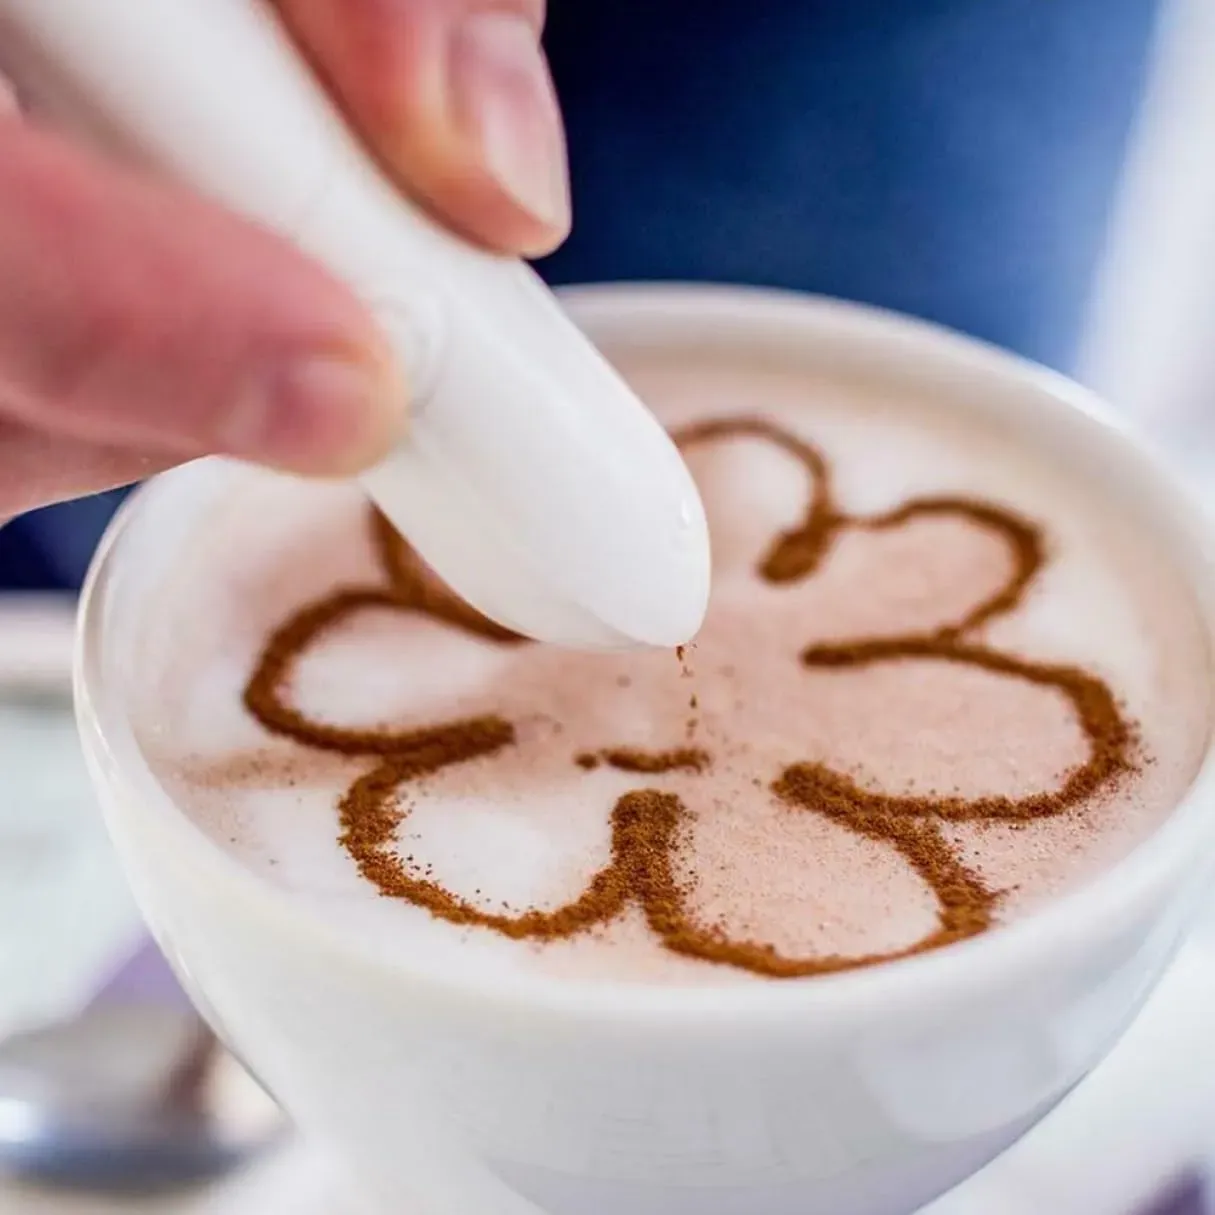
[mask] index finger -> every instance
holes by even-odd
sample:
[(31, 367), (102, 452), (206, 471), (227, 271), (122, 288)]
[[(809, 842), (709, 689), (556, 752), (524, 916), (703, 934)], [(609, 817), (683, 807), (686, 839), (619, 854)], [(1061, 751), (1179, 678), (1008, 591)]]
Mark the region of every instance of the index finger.
[(273, 0), (295, 39), (379, 161), (410, 195), (459, 233), (497, 250), (533, 256), (551, 251), (567, 235), (570, 217), (564, 134), (555, 93), (540, 42), (545, 0), (296, 0)]

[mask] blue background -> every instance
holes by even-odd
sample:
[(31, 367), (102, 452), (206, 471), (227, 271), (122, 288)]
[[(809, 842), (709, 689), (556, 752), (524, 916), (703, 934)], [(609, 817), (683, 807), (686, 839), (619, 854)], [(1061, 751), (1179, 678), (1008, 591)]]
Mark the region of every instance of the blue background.
[[(897, 308), (962, 329), (1061, 368), (1069, 366), (1144, 74), (1159, 0), (641, 0), (551, 0), (546, 41), (568, 121), (576, 224), (571, 240), (540, 267), (551, 282), (666, 278), (760, 283), (819, 291)], [(75, 587), (119, 494), (36, 512), (0, 530), (0, 586)]]

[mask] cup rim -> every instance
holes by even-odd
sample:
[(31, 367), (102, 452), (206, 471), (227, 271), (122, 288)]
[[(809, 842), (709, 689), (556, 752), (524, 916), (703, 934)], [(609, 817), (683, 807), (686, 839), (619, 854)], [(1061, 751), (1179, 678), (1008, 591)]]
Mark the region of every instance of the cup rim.
[[(1048, 959), (1064, 964), (1082, 955), (1095, 935), (1138, 924), (1142, 911), (1164, 905), (1215, 846), (1215, 738), (1208, 737), (1204, 758), (1187, 790), (1165, 820), (1122, 859), (1013, 922), (936, 950), (849, 971), (781, 982), (665, 984), (618, 980), (582, 980), (544, 974), (531, 967), (492, 968), (483, 976), (467, 969), (412, 962), (407, 952), (332, 929), (320, 912), (255, 875), (210, 838), (173, 800), (144, 759), (120, 696), (106, 687), (94, 638), (104, 638), (105, 585), (124, 560), (124, 544), (136, 520), (168, 505), (180, 480), (198, 473), (197, 464), (162, 474), (127, 498), (101, 540), (81, 592), (75, 648), (74, 685), (81, 736), (96, 783), (106, 783), (115, 797), (135, 798), (175, 850), (189, 851), (197, 876), (230, 886), (288, 928), (305, 934), (311, 947), (333, 949), (435, 994), (474, 1000), (479, 1006), (580, 1016), (639, 1017), (710, 1023), (739, 1016), (816, 1018), (894, 1005), (932, 1012), (962, 995), (1037, 972)], [(876, 344), (984, 377), (1040, 399), (1042, 407), (1104, 443), (1162, 515), (1202, 622), (1210, 667), (1215, 648), (1215, 537), (1205, 504), (1180, 482), (1151, 444), (1089, 391), (1067, 377), (984, 342), (902, 314), (828, 297), (776, 289), (689, 283), (604, 283), (565, 288), (559, 292), (577, 322), (600, 340), (610, 328), (644, 329), (649, 321), (675, 324), (690, 332), (702, 324), (727, 324), (832, 337), (858, 345)]]

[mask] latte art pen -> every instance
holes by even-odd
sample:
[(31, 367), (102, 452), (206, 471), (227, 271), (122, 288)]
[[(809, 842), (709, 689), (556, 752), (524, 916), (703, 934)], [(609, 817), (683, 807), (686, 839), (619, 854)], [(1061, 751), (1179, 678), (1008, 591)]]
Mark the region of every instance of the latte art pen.
[(702, 504), (687, 468), (663, 429), (567, 317), (537, 275), (521, 261), (480, 252), (430, 221), (388, 182), (336, 112), (266, 5), (248, 0), (0, 0), (0, 68), (50, 117), (171, 173), (214, 199), (286, 236), (352, 286), (376, 315), (405, 368), (411, 399), (409, 435), (388, 458), (361, 478), (371, 498), (442, 578), (484, 615), (523, 635), (583, 649), (678, 645), (698, 631), (708, 601), (709, 542)]

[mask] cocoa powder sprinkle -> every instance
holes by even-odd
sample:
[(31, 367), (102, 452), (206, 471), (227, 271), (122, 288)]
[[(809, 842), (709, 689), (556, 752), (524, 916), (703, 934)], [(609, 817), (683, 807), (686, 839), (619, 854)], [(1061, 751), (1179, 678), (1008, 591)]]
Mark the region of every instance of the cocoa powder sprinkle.
[[(409, 813), (402, 793), (410, 784), (452, 765), (487, 759), (517, 742), (514, 723), (495, 713), (412, 728), (346, 728), (314, 720), (290, 702), (294, 666), (311, 643), (363, 611), (378, 609), (421, 614), (493, 645), (519, 645), (525, 640), (490, 621), (452, 594), (382, 516), (371, 514), (372, 533), (384, 583), (338, 590), (295, 611), (267, 640), (243, 695), (247, 709), (268, 730), (314, 748), (375, 759), (371, 768), (351, 784), (338, 802), (339, 839), (363, 877), (387, 897), (403, 899), (452, 924), (490, 929), (512, 939), (550, 940), (575, 936), (611, 922), (631, 904), (639, 905), (654, 936), (673, 953), (774, 978), (791, 978), (851, 969), (937, 948), (975, 935), (992, 926), (999, 895), (971, 870), (941, 830), (943, 823), (965, 821), (1026, 822), (1059, 814), (1089, 802), (1134, 767), (1134, 732), (1107, 683), (1080, 667), (1031, 661), (992, 647), (976, 634), (982, 625), (1019, 607), (1047, 558), (1043, 536), (1037, 525), (996, 504), (965, 497), (921, 497), (878, 516), (848, 516), (834, 501), (829, 463), (814, 446), (764, 418), (746, 417), (703, 421), (676, 433), (681, 447), (746, 438), (773, 444), (800, 462), (808, 481), (807, 505), (800, 523), (774, 537), (758, 564), (757, 576), (777, 584), (811, 578), (840, 534), (848, 530), (883, 531), (929, 516), (952, 517), (999, 536), (1009, 552), (1009, 575), (999, 588), (955, 622), (927, 633), (856, 639), (804, 649), (800, 660), (809, 669), (858, 669), (873, 664), (927, 659), (977, 667), (1003, 677), (1050, 688), (1068, 700), (1088, 743), (1088, 756), (1063, 776), (1057, 789), (1021, 797), (891, 794), (867, 790), (854, 775), (811, 761), (790, 764), (770, 781), (771, 792), (793, 813), (818, 813), (861, 836), (893, 847), (934, 893), (938, 909), (935, 929), (908, 948), (862, 956), (787, 957), (769, 943), (733, 938), (721, 924), (700, 925), (689, 907), (689, 882), (678, 879), (691, 816), (678, 795), (645, 787), (620, 796), (611, 811), (611, 856), (575, 900), (553, 910), (491, 911), (453, 893), (394, 849), (398, 832)], [(610, 746), (575, 754), (575, 763), (588, 771), (603, 764), (635, 774), (702, 773), (712, 764), (708, 751), (691, 746), (659, 751)], [(677, 648), (678, 662), (690, 674), (685, 647)]]
[(607, 748), (600, 753), (604, 762), (617, 769), (628, 772), (646, 774), (660, 774), (682, 769), (699, 773), (707, 769), (710, 762), (709, 754), (700, 748), (683, 747), (662, 751), (648, 751), (637, 748)]

